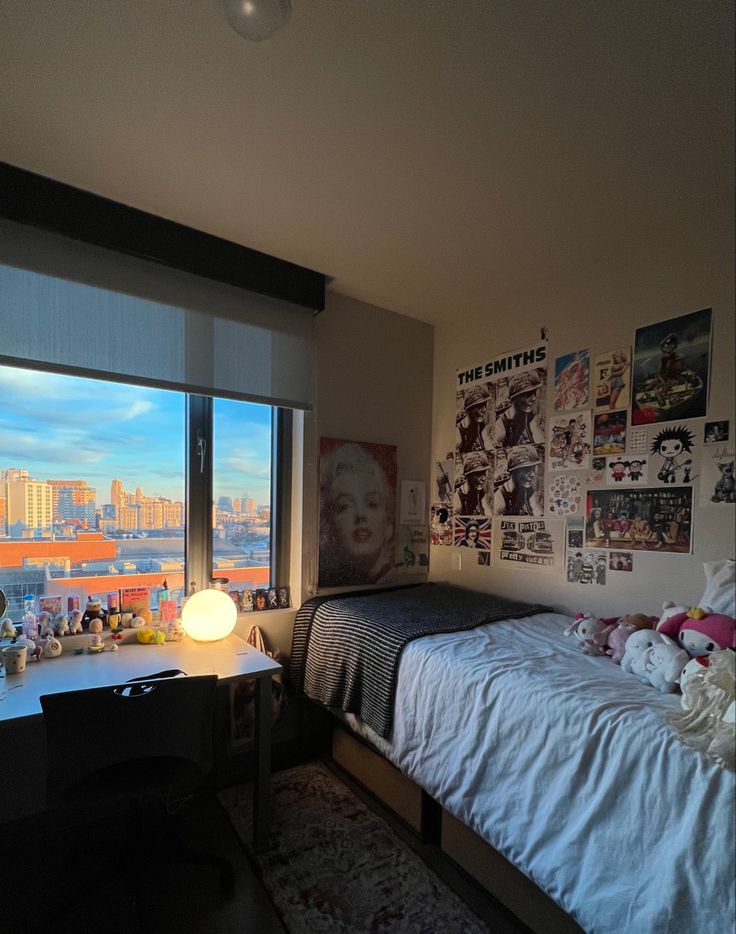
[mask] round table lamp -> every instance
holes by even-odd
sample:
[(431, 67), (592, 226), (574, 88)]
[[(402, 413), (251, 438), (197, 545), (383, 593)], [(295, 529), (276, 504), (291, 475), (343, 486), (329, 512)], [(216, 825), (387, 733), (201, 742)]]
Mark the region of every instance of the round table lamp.
[(234, 601), (226, 592), (214, 589), (205, 589), (197, 592), (188, 598), (182, 609), (182, 625), (186, 633), (195, 640), (205, 642), (223, 639), (231, 633), (236, 623), (237, 611)]

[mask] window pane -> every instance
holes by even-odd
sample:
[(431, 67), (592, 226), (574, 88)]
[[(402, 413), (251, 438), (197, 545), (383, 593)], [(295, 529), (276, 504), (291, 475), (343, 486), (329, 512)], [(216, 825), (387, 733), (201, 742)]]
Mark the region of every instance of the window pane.
[(230, 591), (251, 590), (268, 587), (270, 583), (271, 487), (271, 407), (257, 404), (215, 398), (213, 408), (213, 579), (222, 578), (221, 586)]
[(87, 595), (99, 596), (107, 608), (120, 598), (121, 588), (149, 587), (152, 610), (158, 607), (158, 592), (165, 577), (173, 596), (179, 597), (184, 588), (184, 428), (185, 396), (180, 393), (0, 366), (0, 587), (7, 595), (11, 619), (19, 621), (23, 612), (23, 594), (34, 594), (37, 612), (45, 606), (67, 613), (77, 603), (83, 610)]

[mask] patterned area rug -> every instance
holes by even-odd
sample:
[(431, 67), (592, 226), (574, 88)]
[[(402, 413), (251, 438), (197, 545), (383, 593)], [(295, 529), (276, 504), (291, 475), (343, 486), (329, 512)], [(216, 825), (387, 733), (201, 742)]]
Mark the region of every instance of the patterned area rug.
[[(265, 885), (290, 934), (381, 932), (408, 934), (488, 934), (488, 929), (466, 906), (387, 825), (322, 764), (312, 763), (275, 774), (272, 779), (273, 813), (268, 852), (255, 857)], [(251, 836), (251, 788), (240, 786), (220, 792), (220, 798), (240, 839), (249, 847)]]

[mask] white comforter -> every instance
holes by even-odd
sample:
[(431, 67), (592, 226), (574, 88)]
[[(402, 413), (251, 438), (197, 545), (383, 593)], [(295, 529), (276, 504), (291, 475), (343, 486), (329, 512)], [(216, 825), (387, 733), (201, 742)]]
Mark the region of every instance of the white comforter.
[(572, 639), (562, 636), (568, 618), (550, 612), (521, 620), (490, 624), (468, 632), (426, 637), (409, 644), (403, 651), (398, 676), (395, 721), (387, 742), (349, 716), (348, 721), (398, 767), (529, 876), (591, 934), (680, 934), (722, 934), (734, 930), (734, 776), (680, 743), (665, 719), (666, 712), (679, 707), (679, 696), (664, 695), (622, 671), (608, 659), (585, 657)]

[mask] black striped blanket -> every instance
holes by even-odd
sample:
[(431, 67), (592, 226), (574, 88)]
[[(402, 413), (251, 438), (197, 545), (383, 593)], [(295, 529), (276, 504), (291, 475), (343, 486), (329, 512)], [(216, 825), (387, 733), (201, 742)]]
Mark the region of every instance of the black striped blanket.
[(443, 584), (422, 585), (358, 594), (352, 593), (311, 598), (302, 605), (295, 619), (290, 666), (291, 684), (312, 700), (356, 714), (380, 736), (387, 737), (391, 729), (398, 662), (402, 650), (407, 643), (422, 636), (472, 629), (482, 624), (532, 615), (548, 608), (466, 590)]

